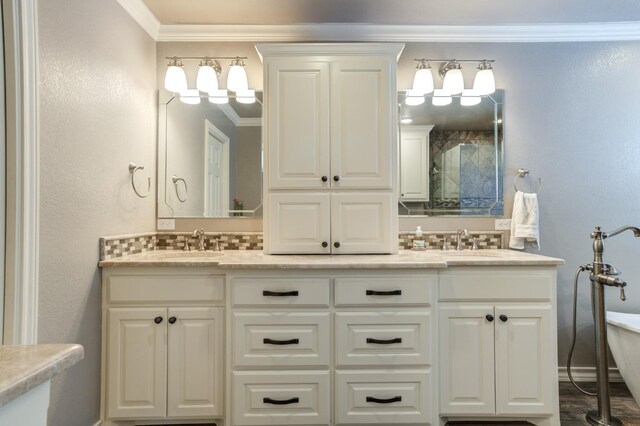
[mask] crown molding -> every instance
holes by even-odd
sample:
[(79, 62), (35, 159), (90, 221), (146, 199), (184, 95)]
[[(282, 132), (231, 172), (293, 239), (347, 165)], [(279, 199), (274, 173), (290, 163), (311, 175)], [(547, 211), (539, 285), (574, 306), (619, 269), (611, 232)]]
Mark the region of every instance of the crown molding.
[(157, 40), (162, 26), (155, 16), (142, 0), (116, 0), (134, 20), (155, 40)]
[(240, 118), (238, 123), (237, 126), (240, 127), (261, 127), (262, 125), (262, 118), (260, 117), (256, 117), (254, 118)]
[(468, 26), (446, 25), (430, 25), (426, 26), (406, 25), (338, 24), (268, 25), (161, 25), (157, 41), (161, 41), (258, 42), (342, 41), (366, 42), (548, 42), (620, 41), (627, 40), (640, 40), (640, 22), (627, 22), (558, 24)]
[(239, 125), (241, 119), (235, 110), (228, 104), (220, 104), (218, 105), (220, 109), (232, 122), (236, 127)]

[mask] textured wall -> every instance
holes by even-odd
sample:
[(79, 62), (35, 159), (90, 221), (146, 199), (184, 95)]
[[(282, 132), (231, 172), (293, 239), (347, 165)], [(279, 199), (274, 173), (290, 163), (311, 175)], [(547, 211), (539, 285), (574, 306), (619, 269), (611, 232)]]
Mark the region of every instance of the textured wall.
[[(48, 421), (51, 426), (89, 426), (97, 422), (99, 411), (100, 377), (100, 276), (98, 267), (98, 236), (155, 230), (156, 94), (155, 43), (115, 1), (89, 0), (39, 1), (40, 97), (40, 161), (41, 165), (39, 339), (40, 343), (59, 342), (75, 342), (85, 346), (85, 360), (54, 380)], [(127, 166), (131, 161), (145, 166), (144, 175), (152, 178), (151, 196), (144, 199), (137, 198), (131, 190)]]

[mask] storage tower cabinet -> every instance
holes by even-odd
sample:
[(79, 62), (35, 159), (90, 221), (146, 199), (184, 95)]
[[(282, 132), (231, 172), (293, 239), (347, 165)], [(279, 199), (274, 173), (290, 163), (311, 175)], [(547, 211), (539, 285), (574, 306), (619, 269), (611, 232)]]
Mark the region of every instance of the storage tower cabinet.
[(324, 254), (397, 253), (397, 201), (398, 185), (396, 80), (397, 60), (403, 48), (402, 44), (374, 44), (268, 44), (256, 46), (264, 62), (264, 96), (265, 106), (263, 136), (264, 148), (264, 234), (265, 254)]

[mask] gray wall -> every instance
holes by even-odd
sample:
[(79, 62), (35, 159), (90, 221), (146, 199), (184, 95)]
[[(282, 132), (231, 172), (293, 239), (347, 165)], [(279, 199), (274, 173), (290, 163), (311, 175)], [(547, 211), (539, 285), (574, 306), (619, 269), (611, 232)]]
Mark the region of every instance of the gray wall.
[(91, 426), (98, 420), (100, 387), (100, 317), (101, 305), (98, 242), (99, 236), (155, 230), (155, 196), (139, 199), (131, 190), (127, 166), (131, 161), (145, 166), (144, 175), (152, 178), (151, 194), (155, 194), (156, 132), (156, 70), (155, 43), (115, 1), (89, 0), (38, 1), (40, 66), (40, 210), (39, 343), (72, 342), (83, 344), (86, 358), (53, 381), (49, 421), (50, 426)]

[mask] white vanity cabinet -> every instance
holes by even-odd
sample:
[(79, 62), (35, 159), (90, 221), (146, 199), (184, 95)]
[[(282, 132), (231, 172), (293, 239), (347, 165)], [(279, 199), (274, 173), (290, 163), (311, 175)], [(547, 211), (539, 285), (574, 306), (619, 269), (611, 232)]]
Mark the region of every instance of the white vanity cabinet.
[(224, 276), (205, 268), (108, 268), (103, 273), (103, 352), (102, 417), (107, 425), (125, 421), (144, 420), (221, 418), (224, 413), (223, 395), (224, 349)]
[(494, 267), (490, 268), (453, 268), (440, 274), (439, 287), (440, 413), (443, 417), (532, 417), (557, 415), (558, 401), (555, 301), (556, 268)]
[(403, 125), (400, 129), (400, 200), (405, 201), (425, 202), (429, 200), (429, 133), (433, 129), (434, 125)]
[(404, 45), (395, 44), (273, 44), (256, 46), (264, 61), (265, 83), (265, 119), (263, 137), (265, 153), (265, 252), (270, 254), (303, 253), (329, 254), (370, 253), (396, 253), (397, 212), (394, 206), (397, 196), (397, 144), (396, 61)]

